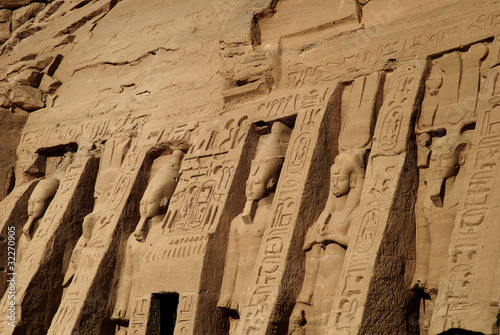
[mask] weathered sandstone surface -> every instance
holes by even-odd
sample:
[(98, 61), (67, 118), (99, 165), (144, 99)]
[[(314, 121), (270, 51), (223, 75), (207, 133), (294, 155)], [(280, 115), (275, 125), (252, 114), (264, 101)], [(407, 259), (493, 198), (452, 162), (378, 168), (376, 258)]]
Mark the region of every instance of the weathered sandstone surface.
[(0, 334), (24, 335), (269, 334), (319, 335), (398, 334), (500, 334), (500, 16), (500, 0), (167, 0), (0, 0)]

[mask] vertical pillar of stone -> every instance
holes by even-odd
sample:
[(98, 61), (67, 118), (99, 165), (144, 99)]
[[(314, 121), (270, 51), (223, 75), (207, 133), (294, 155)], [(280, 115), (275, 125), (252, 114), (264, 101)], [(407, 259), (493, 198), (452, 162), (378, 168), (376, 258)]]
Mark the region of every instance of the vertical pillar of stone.
[[(0, 255), (0, 261), (1, 267), (5, 267), (5, 271), (0, 271), (0, 296), (3, 296), (8, 283), (7, 280), (8, 278), (7, 273), (11, 272), (9, 264), (12, 260), (12, 254), (8, 253), (14, 251), (15, 247), (8, 248), (12, 243), (7, 243), (10, 241), (9, 236), (14, 236), (14, 242), (19, 240), (21, 236), (24, 223), (26, 223), (28, 217), (27, 210), (26, 210), (29, 197), (31, 193), (36, 185), (36, 182), (29, 182), (13, 189), (11, 193), (0, 202), (0, 247), (3, 251)], [(9, 227), (15, 227), (15, 234), (9, 233), (14, 229)]]
[[(389, 82), (389, 88), (378, 116), (371, 153), (367, 166), (366, 175), (360, 202), (358, 219), (351, 228), (353, 232), (342, 271), (326, 331), (330, 334), (398, 333), (406, 330), (397, 321), (397, 308), (385, 303), (377, 305), (380, 295), (374, 298), (374, 292), (380, 292), (392, 280), (400, 281), (405, 269), (395, 270), (392, 266), (398, 258), (403, 257), (390, 248), (383, 248), (392, 242), (397, 244), (399, 236), (411, 240), (411, 236), (397, 234), (406, 234), (398, 225), (411, 226), (415, 224), (408, 220), (413, 214), (407, 211), (399, 212), (406, 206), (413, 207), (409, 202), (402, 203), (401, 189), (415, 192), (416, 182), (416, 171), (407, 170), (413, 163), (408, 144), (413, 134), (413, 122), (423, 77), (427, 67), (425, 61), (415, 60), (399, 64)], [(407, 287), (398, 286), (399, 291), (383, 292), (384, 296), (389, 294), (396, 307), (402, 302), (400, 296), (403, 290), (409, 291), (409, 282)], [(392, 234), (393, 241), (386, 241)]]
[[(322, 143), (325, 139), (321, 137), (327, 129), (327, 107), (337, 109), (338, 123), (340, 119), (340, 96), (342, 91), (339, 83), (324, 89), (310, 89), (311, 94), (305, 94), (299, 107), (297, 117), (288, 148), (280, 179), (272, 207), (273, 217), (269, 218), (260, 247), (259, 255), (254, 268), (247, 298), (240, 314), (240, 320), (236, 329), (236, 334), (284, 333), (288, 323), (287, 317), (292, 309), (302, 274), (298, 273), (302, 267), (298, 266), (303, 258), (302, 250), (303, 236), (307, 228), (303, 222), (309, 222), (313, 220), (310, 209), (312, 196), (316, 191), (320, 176), (312, 176), (319, 164), (326, 164), (317, 158), (324, 154)], [(326, 94), (318, 98), (319, 92)], [(329, 105), (332, 100), (337, 106)], [(311, 182), (312, 177), (316, 182)]]
[(498, 224), (500, 195), (500, 171), (499, 167), (500, 157), (500, 93), (497, 88), (500, 83), (500, 66), (496, 66), (488, 72), (485, 90), (481, 92), (478, 108), (478, 120), (471, 148), (469, 152), (463, 194), (458, 211), (448, 253), (446, 270), (441, 278), (438, 295), (430, 328), (432, 334), (451, 328), (461, 328), (488, 333), (498, 332), (499, 294), (499, 274), (497, 269), (500, 259), (500, 246), (498, 239), (500, 228)]
[(163, 132), (143, 139), (142, 146), (137, 145), (140, 141), (136, 138), (127, 153), (121, 166), (120, 171), (114, 182), (106, 207), (94, 227), (91, 239), (86, 247), (82, 249), (79, 263), (72, 281), (65, 294), (53, 319), (47, 334), (61, 335), (70, 334), (77, 332), (99, 334), (102, 322), (107, 315), (106, 308), (111, 291), (111, 279), (115, 270), (115, 264), (121, 238), (121, 233), (127, 221), (135, 210), (130, 205), (131, 197), (140, 202), (136, 198), (141, 196), (145, 186), (143, 180), (145, 174), (144, 167), (147, 157), (147, 153), (156, 143)]
[(153, 332), (150, 314), (154, 313), (153, 294), (166, 292), (179, 294), (174, 334), (217, 334), (227, 332), (227, 325), (220, 310), (216, 306), (223, 273), (224, 259), (230, 222), (244, 204), (243, 190), (244, 184), (234, 182), (247, 173), (249, 150), (247, 140), (250, 125), (247, 117), (236, 114), (237, 118), (229, 116), (222, 122), (207, 122), (200, 130), (181, 165), (181, 176), (171, 200), (160, 231), (155, 231), (152, 242), (143, 255), (138, 273), (134, 273), (134, 284), (137, 288), (129, 299), (130, 309), (129, 334), (148, 334)]
[(78, 238), (79, 228), (74, 222), (80, 222), (87, 213), (91, 211), (93, 187), (98, 167), (96, 158), (81, 157), (76, 159), (66, 170), (54, 198), (47, 209), (34, 238), (30, 243), (21, 263), (17, 266), (15, 278), (16, 284), (15, 300), (16, 306), (15, 327), (8, 325), (5, 313), (13, 300), (6, 293), (2, 299), (1, 324), (1, 334), (23, 333), (30, 334), (45, 334), (50, 324), (50, 319), (57, 310), (57, 305), (61, 293), (63, 254), (68, 244), (75, 243)]

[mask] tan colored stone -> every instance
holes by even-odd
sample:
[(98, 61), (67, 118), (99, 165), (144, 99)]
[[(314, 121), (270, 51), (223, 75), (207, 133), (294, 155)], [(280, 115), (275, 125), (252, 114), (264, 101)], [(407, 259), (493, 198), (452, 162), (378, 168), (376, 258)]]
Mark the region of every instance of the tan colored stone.
[(9, 98), (12, 103), (27, 111), (39, 109), (44, 107), (45, 105), (42, 99), (43, 97), (42, 90), (28, 86), (12, 86), (9, 94)]
[(34, 1), (32, 0), (5, 0), (0, 4), (0, 8), (6, 8), (13, 9), (28, 5), (29, 4)]
[(61, 82), (47, 74), (44, 74), (42, 78), (41, 82), (39, 86), (40, 90), (45, 93), (54, 93), (57, 88), (61, 85)]
[(9, 82), (13, 84), (14, 85), (21, 85), (30, 86), (36, 88), (39, 86), (43, 76), (43, 73), (39, 71), (32, 69), (27, 69), (29, 70), (24, 70), (14, 75), (9, 77)]
[(283, 163), (291, 131), (287, 126), (277, 122), (272, 127), (271, 133), (253, 161), (250, 175), (246, 184), (246, 193), (247, 202), (242, 213), (232, 221), (221, 293), (217, 306), (227, 311), (230, 315), (237, 316), (241, 313), (244, 302), (247, 298), (247, 289), (250, 284), (253, 269), (255, 265), (264, 231), (271, 213), (274, 195)]
[[(351, 0), (148, 1), (130, 0), (6, 1), (0, 3), (0, 199), (0, 249), (7, 250), (9, 233), (14, 228), (20, 258), (16, 264), (16, 325), (9, 324), (8, 254), (0, 252), (0, 333), (7, 335), (135, 334), (243, 334), (348, 335), (377, 334), (435, 335), (458, 327), (487, 334), (499, 334), (500, 275), (499, 210), (500, 110), (500, 0)], [(278, 126), (290, 133), (277, 141), (284, 152), (263, 160)], [(173, 173), (177, 180), (160, 177), (172, 151), (184, 157)], [(56, 172), (64, 153), (77, 151), (65, 173)], [(39, 196), (44, 184), (59, 181), (52, 200)], [(44, 204), (43, 216), (27, 213), (28, 201)]]
[(180, 150), (176, 150), (171, 156), (164, 166), (154, 175), (148, 187), (145, 192), (140, 204), (141, 218), (134, 232), (129, 238), (127, 243), (124, 268), (124, 278), (120, 280), (115, 307), (111, 318), (119, 322), (129, 320), (132, 312), (132, 305), (131, 301), (136, 295), (135, 289), (133, 285), (134, 277), (137, 278), (142, 258), (151, 239), (156, 239), (161, 227), (161, 223), (166, 213), (168, 204), (173, 194), (180, 176), (179, 171), (182, 158), (184, 154)]
[(6, 41), (10, 38), (11, 34), (10, 22), (2, 22), (4, 23), (0, 23), (0, 44), (5, 42)]
[(7, 9), (0, 9), (0, 22), (4, 23), (6, 22), (10, 22), (12, 13), (11, 10)]
[(16, 30), (16, 29), (35, 16), (41, 11), (43, 10), (46, 5), (43, 3), (35, 2), (28, 5), (15, 10), (12, 13), (12, 20), (11, 27), (12, 31)]
[(12, 103), (11, 102), (8, 98), (8, 97), (2, 94), (0, 96), (0, 107), (4, 108), (8, 108), (11, 107)]

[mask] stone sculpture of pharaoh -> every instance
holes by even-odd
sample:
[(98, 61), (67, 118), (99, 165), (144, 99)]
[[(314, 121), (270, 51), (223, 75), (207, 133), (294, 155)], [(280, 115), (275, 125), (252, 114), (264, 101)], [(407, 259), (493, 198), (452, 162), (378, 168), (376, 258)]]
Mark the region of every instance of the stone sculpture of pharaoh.
[(28, 202), (28, 219), (23, 228), (23, 236), (20, 238), (17, 253), (17, 262), (20, 263), (24, 253), (28, 247), (30, 241), (34, 238), (41, 219), (44, 215), (46, 210), (56, 193), (63, 175), (67, 167), (71, 164), (73, 156), (72, 152), (66, 152), (61, 158), (53, 174), (48, 178), (40, 180), (33, 191)]
[(82, 235), (78, 241), (73, 251), (71, 256), (70, 263), (66, 272), (63, 282), (63, 287), (69, 286), (78, 266), (83, 248), (85, 248), (90, 240), (92, 233), (95, 224), (99, 218), (99, 215), (96, 213), (91, 213), (85, 216), (82, 226)]
[(275, 122), (272, 127), (272, 131), (263, 147), (258, 151), (252, 163), (250, 175), (246, 184), (246, 194), (247, 202), (242, 213), (235, 218), (231, 223), (226, 261), (220, 296), (217, 306), (227, 312), (231, 316), (237, 318), (244, 302), (251, 279), (253, 269), (256, 262), (264, 232), (269, 219), (272, 215), (272, 204), (275, 191), (285, 156), (291, 131), (291, 129), (279, 122)]
[[(417, 213), (417, 251), (416, 266), (413, 284), (413, 288), (423, 293), (425, 297), (433, 302), (437, 296), (440, 278), (445, 268), (447, 254), (458, 208), (458, 204), (462, 191), (463, 178), (462, 167), (466, 163), (467, 150), (471, 144), (465, 136), (458, 134), (451, 134), (435, 139), (432, 144), (429, 167), (430, 173), (426, 181), (426, 193), (418, 195), (426, 197), (421, 202), (421, 211)], [(432, 305), (426, 306), (425, 316), (421, 317), (421, 328), (426, 330), (432, 314)]]
[(57, 191), (60, 181), (54, 178), (49, 179), (44, 179), (39, 182), (33, 191), (29, 199), (27, 211), (28, 211), (28, 219), (23, 228), (23, 236), (20, 238), (19, 245), (17, 252), (17, 261), (20, 262), (24, 253), (28, 247), (29, 243), (33, 238), (39, 225), (39, 219), (41, 219), (54, 196)]
[(130, 319), (131, 313), (131, 305), (130, 301), (135, 295), (138, 272), (142, 257), (147, 249), (162, 232), (162, 222), (166, 213), (169, 201), (173, 194), (180, 176), (179, 171), (181, 162), (184, 155), (181, 150), (175, 150), (166, 165), (159, 170), (152, 178), (144, 194), (140, 203), (140, 212), (141, 218), (136, 228), (127, 241), (124, 265), (118, 286), (117, 293), (117, 298), (111, 319), (121, 323), (125, 323)]
[(306, 333), (305, 323), (309, 324), (307, 332), (320, 333), (319, 329), (326, 329), (336, 289), (349, 241), (349, 229), (358, 207), (364, 180), (364, 151), (355, 151), (353, 152), (342, 152), (335, 159), (335, 163), (331, 167), (329, 195), (324, 209), (316, 221), (309, 229), (305, 237), (303, 249), (306, 253), (306, 268), (302, 289), (296, 301), (295, 307), (290, 318), (289, 333), (296, 335)]

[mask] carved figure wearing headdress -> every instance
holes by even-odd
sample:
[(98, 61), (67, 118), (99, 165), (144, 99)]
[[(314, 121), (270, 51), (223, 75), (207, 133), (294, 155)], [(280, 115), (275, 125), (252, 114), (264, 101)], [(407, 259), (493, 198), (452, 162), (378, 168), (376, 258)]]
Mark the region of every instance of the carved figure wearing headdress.
[[(454, 226), (460, 197), (462, 192), (463, 176), (461, 167), (465, 164), (470, 143), (464, 135), (458, 134), (451, 134), (435, 139), (432, 144), (429, 168), (430, 174), (427, 174), (426, 187), (426, 193), (421, 194), (424, 198), (417, 201), (417, 225), (417, 241), (416, 266), (413, 284), (413, 288), (424, 293), (433, 303), (437, 296), (440, 278), (446, 267), (446, 258)], [(429, 323), (432, 312), (432, 306), (426, 306), (426, 317), (421, 317), (421, 321), (425, 320)], [(426, 329), (426, 322), (420, 326)]]
[(306, 253), (306, 268), (302, 289), (296, 301), (296, 305), (290, 319), (289, 334), (305, 334), (306, 330), (302, 326), (308, 323), (315, 323), (317, 329), (324, 329), (327, 323), (340, 274), (349, 242), (349, 228), (358, 207), (364, 179), (364, 151), (360, 151), (342, 152), (335, 158), (335, 162), (331, 167), (329, 195), (324, 209), (316, 221), (309, 229), (306, 235), (303, 249)]
[(28, 219), (23, 228), (23, 236), (20, 237), (17, 253), (17, 262), (20, 262), (24, 253), (28, 247), (30, 241), (35, 237), (37, 229), (39, 225), (40, 219), (44, 216), (45, 212), (56, 193), (63, 175), (67, 167), (71, 164), (73, 156), (72, 152), (66, 152), (61, 158), (56, 167), (54, 174), (49, 178), (43, 179), (37, 184), (28, 201), (28, 205), (27, 209), (28, 213)]
[(271, 134), (252, 162), (250, 175), (246, 183), (246, 194), (247, 202), (242, 213), (235, 218), (231, 223), (226, 261), (220, 296), (217, 306), (233, 315), (240, 312), (249, 287), (253, 269), (260, 249), (261, 241), (269, 219), (271, 215), (273, 198), (284, 160), (291, 132), (290, 128), (279, 122), (273, 124)]
[(140, 203), (140, 212), (141, 218), (134, 232), (130, 236), (127, 242), (124, 265), (118, 286), (116, 303), (111, 319), (121, 322), (125, 322), (129, 320), (130, 316), (130, 307), (129, 300), (134, 297), (136, 288), (134, 280), (137, 276), (142, 257), (147, 249), (161, 233), (163, 228), (161, 224), (163, 220), (167, 210), (169, 202), (174, 192), (180, 176), (179, 171), (181, 162), (184, 155), (181, 150), (175, 150), (166, 165), (159, 170), (152, 178), (144, 194)]
[(100, 161), (99, 170), (95, 184), (94, 191), (94, 207), (92, 212), (85, 217), (82, 226), (82, 235), (75, 246), (71, 255), (70, 262), (63, 281), (63, 287), (69, 286), (76, 271), (80, 260), (82, 249), (86, 247), (90, 240), (95, 226), (101, 218), (115, 179), (118, 173), (125, 156), (131, 145), (131, 140), (129, 136), (122, 136), (121, 138), (115, 139), (108, 139), (103, 146), (103, 152)]
[[(436, 139), (432, 145), (431, 157), (429, 167), (431, 175), (427, 183), (427, 195), (423, 202), (423, 213), (426, 223), (423, 229), (429, 234), (430, 240), (424, 239), (418, 239), (419, 230), (417, 228), (417, 239), (418, 249), (427, 249), (430, 251), (425, 254), (417, 252), (417, 268), (415, 272), (415, 284), (422, 288), (427, 288), (432, 296), (432, 291), (437, 291), (439, 280), (439, 272), (443, 269), (457, 211), (458, 202), (461, 194), (461, 181), (460, 168), (465, 164), (469, 142), (464, 135), (449, 135)], [(426, 241), (425, 247), (420, 244)]]

